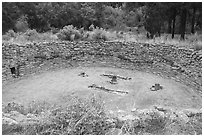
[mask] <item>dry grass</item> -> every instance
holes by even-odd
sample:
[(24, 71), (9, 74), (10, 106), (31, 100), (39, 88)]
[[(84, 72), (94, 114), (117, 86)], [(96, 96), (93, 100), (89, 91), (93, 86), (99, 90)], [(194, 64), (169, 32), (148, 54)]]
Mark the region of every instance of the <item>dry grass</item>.
[(15, 104), (15, 106), (8, 105), (3, 107), (3, 112), (8, 113), (12, 111), (17, 111), (24, 115), (29, 114), (33, 114), (37, 117), (39, 121), (32, 124), (2, 125), (2, 134), (31, 135), (103, 135), (107, 134), (112, 135), (142, 135), (147, 134), (152, 135), (181, 134), (189, 134), (193, 135), (198, 134), (202, 134), (202, 118), (201, 114), (193, 116), (186, 124), (181, 118), (173, 118), (172, 120), (170, 113), (165, 115), (162, 114), (157, 111), (150, 111), (144, 114), (135, 115), (135, 119), (121, 120), (114, 116), (107, 113), (104, 108), (103, 102), (100, 97), (92, 96), (87, 99), (77, 98), (79, 97), (73, 96), (63, 98), (67, 100), (66, 103), (60, 106), (51, 106), (50, 104), (37, 102), (33, 102), (26, 108), (20, 105)]
[(3, 112), (7, 113), (11, 111), (17, 111), (24, 115), (29, 113), (37, 115), (37, 116), (40, 121), (36, 123), (29, 125), (22, 124), (14, 125), (3, 125), (3, 134), (23, 134), (30, 135), (35, 134), (48, 135), (46, 134), (53, 135), (76, 135), (97, 134), (95, 135), (105, 134), (111, 126), (111, 122), (105, 121), (108, 119), (105, 113), (102, 102), (100, 102), (100, 99), (96, 99), (93, 95), (88, 99), (81, 99), (77, 97), (73, 97), (62, 106), (49, 107), (49, 110), (46, 104), (38, 103), (33, 103), (27, 108), (20, 105), (15, 105), (15, 107), (10, 105), (4, 106)]
[(117, 40), (118, 38), (118, 36), (116, 32), (114, 31), (106, 31), (105, 29), (99, 28), (95, 28), (97, 29), (93, 29), (93, 31), (85, 31), (83, 38), (83, 40), (94, 41), (100, 40), (109, 41)]
[(57, 35), (50, 32), (43, 33), (39, 33), (34, 30), (28, 30), (24, 33), (16, 33), (11, 31), (11, 33), (6, 33), (6, 34), (2, 36), (2, 41), (5, 42), (17, 44), (25, 44), (35, 42), (43, 42), (47, 41), (45, 42), (57, 41), (58, 39)]
[(197, 50), (201, 50), (202, 48), (202, 35), (200, 34), (191, 34), (193, 35), (188, 34), (186, 35), (186, 39), (184, 40), (180, 40), (180, 35), (175, 35), (175, 37), (176, 38), (172, 39), (170, 34), (162, 34), (161, 37), (157, 37), (153, 39), (148, 39), (146, 38), (146, 34), (142, 33), (141, 34), (125, 33), (123, 36), (122, 41), (135, 42), (144, 43), (157, 44), (155, 43), (159, 44), (161, 43), (169, 45), (174, 45), (180, 47), (191, 48)]
[[(175, 39), (172, 39), (170, 34), (162, 34), (161, 37), (156, 37), (153, 39), (147, 39), (146, 37), (146, 33), (144, 32), (139, 33), (126, 31), (127, 32), (121, 31), (106, 30), (101, 28), (96, 28), (92, 30), (94, 31), (85, 31), (80, 35), (84, 35), (78, 40), (84, 40), (93, 41), (97, 40), (114, 41), (138, 42), (141, 43), (148, 43), (152, 44), (159, 43), (174, 45), (180, 47), (191, 48), (197, 50), (201, 50), (202, 48), (202, 34), (197, 34), (197, 33), (190, 35), (191, 34), (186, 34), (186, 39), (182, 41), (180, 39), (180, 35), (175, 35)], [(10, 30), (4, 35), (2, 37), (3, 42), (6, 42), (20, 44), (24, 44), (34, 42), (42, 42), (47, 41), (45, 42), (57, 41), (59, 40), (57, 34), (53, 34), (52, 32), (40, 33), (39, 33), (34, 30), (28, 30), (24, 33), (16, 33)]]

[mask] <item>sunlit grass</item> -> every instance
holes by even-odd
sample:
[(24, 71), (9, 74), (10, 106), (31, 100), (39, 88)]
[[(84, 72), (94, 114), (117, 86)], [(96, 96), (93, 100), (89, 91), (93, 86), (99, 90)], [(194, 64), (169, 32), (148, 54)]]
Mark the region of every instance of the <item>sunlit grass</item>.
[[(38, 33), (36, 32), (29, 35), (25, 32), (26, 33), (15, 33), (14, 31), (14, 35), (6, 34), (2, 36), (2, 41), (6, 43), (21, 44), (26, 44), (36, 42), (47, 42), (58, 41), (58, 39), (57, 35), (52, 33), (53, 32)], [(29, 29), (28, 31), (30, 31)]]
[[(156, 37), (153, 39), (148, 39), (145, 32), (139, 33), (140, 34), (136, 33), (125, 31), (127, 32), (119, 31), (107, 30), (100, 28), (102, 29), (97, 28), (92, 31), (84, 31), (83, 37), (78, 40), (84, 40), (93, 41), (97, 40), (114, 41), (136, 42), (140, 43), (161, 44), (174, 45), (180, 47), (191, 48), (197, 50), (201, 50), (202, 48), (202, 35), (197, 33), (193, 34), (186, 34), (185, 36), (185, 40), (180, 40), (180, 35), (176, 34), (173, 40), (171, 37), (171, 34), (163, 34), (162, 33), (160, 37)], [(52, 33), (52, 32), (39, 33), (34, 30), (27, 30), (27, 32), (23, 33), (16, 33), (12, 31), (7, 31), (9, 32), (2, 36), (3, 42), (6, 42), (20, 44), (25, 44), (35, 42), (45, 42), (60, 41), (57, 36), (57, 35)]]
[(147, 38), (145, 33), (137, 34), (129, 33), (125, 33), (124, 35), (123, 33), (123, 38), (121, 40), (129, 42), (149, 43), (152, 44), (161, 44), (174, 45), (180, 47), (191, 48), (197, 50), (201, 50), (202, 48), (202, 35), (200, 34), (186, 34), (186, 36), (185, 40), (180, 40), (180, 35), (175, 35), (175, 37), (176, 38), (172, 39), (170, 34), (163, 34), (159, 37), (155, 37), (154, 39), (149, 39)]

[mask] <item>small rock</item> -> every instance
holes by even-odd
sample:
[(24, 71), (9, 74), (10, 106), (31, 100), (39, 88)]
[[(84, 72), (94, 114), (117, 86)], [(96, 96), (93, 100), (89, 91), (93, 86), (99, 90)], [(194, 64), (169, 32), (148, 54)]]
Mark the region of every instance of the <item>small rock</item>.
[(2, 124), (6, 124), (11, 125), (18, 124), (18, 122), (12, 119), (7, 117), (3, 117), (2, 120)]
[(170, 67), (174, 70), (179, 70), (181, 68), (177, 67), (173, 66), (175, 67)]
[(35, 118), (36, 116), (34, 114), (28, 113), (27, 116), (27, 118)]
[(122, 135), (122, 129), (116, 128), (112, 128), (105, 134), (108, 135)]
[(80, 48), (74, 48), (74, 50), (80, 50)]
[(129, 115), (125, 115), (127, 116), (118, 117), (118, 119), (122, 121), (133, 120), (137, 120), (141, 119), (137, 116)]
[(181, 111), (177, 111), (176, 113), (180, 119), (182, 119), (186, 124), (189, 120), (189, 119), (187, 115), (183, 112)]
[(9, 113), (11, 118), (17, 120), (15, 121), (20, 121), (27, 118), (26, 117), (26, 116), (16, 111), (12, 111)]
[(133, 112), (137, 111), (137, 108), (133, 108), (132, 110), (131, 108), (131, 112)]
[(202, 114), (202, 110), (190, 109), (185, 109), (187, 110), (183, 110), (183, 114), (184, 112), (188, 117), (192, 117), (196, 115), (197, 114)]
[(84, 72), (82, 72), (78, 75), (84, 77), (88, 77), (88, 75)]

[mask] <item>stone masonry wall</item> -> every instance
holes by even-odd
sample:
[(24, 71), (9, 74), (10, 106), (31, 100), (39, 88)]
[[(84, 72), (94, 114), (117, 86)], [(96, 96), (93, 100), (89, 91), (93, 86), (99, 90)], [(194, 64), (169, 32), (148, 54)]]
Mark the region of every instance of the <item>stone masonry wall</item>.
[(202, 54), (196, 51), (187, 49), (179, 48), (172, 45), (153, 44), (139, 43), (110, 42), (103, 42), (101, 41), (97, 42), (93, 41), (89, 42), (81, 41), (79, 42), (66, 42), (34, 43), (30, 44), (22, 45), (3, 43), (2, 46), (2, 71), (3, 81), (11, 78), (11, 76), (9, 67), (14, 66), (20, 65), (20, 73), (24, 75), (26, 73), (25, 69), (36, 68), (35, 64), (38, 63), (38, 67), (45, 62), (49, 62), (58, 59), (54, 64), (57, 68), (60, 64), (61, 65), (59, 60), (62, 60), (65, 62), (71, 62), (74, 64), (70, 65), (75, 67), (76, 63), (85, 65), (89, 63), (100, 62), (105, 63), (105, 66), (112, 66), (138, 70), (156, 74), (161, 76), (167, 78), (173, 79), (186, 85), (190, 86), (195, 89), (200, 93), (202, 89)]

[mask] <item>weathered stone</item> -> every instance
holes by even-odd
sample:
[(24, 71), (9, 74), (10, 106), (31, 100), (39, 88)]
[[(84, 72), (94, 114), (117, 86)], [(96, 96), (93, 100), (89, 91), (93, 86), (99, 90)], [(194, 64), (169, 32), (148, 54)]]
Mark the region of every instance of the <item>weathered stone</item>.
[(19, 122), (20, 122), (27, 118), (26, 116), (16, 111), (10, 111), (12, 112), (8, 112), (10, 113), (6, 116), (13, 119)]
[(122, 129), (116, 128), (112, 128), (105, 134), (108, 135), (122, 135), (123, 131), (122, 133)]
[(184, 123), (190, 122), (189, 121), (189, 119), (187, 115), (181, 111), (177, 111), (176, 114), (179, 116), (177, 117), (184, 121)]
[[(71, 60), (77, 64), (79, 62), (83, 62), (83, 64), (86, 64), (94, 62), (98, 62), (97, 58), (98, 58), (105, 63), (102, 64), (107, 65), (109, 61), (112, 67), (118, 64), (124, 64), (119, 66), (125, 68), (132, 68), (140, 70), (144, 70), (148, 69), (149, 72), (154, 72), (156, 75), (158, 70), (161, 72), (161, 76), (167, 77), (171, 77), (175, 79), (176, 75), (181, 82), (182, 80), (184, 84), (191, 86), (197, 90), (201, 91), (202, 87), (202, 83), (198, 82), (196, 85), (191, 82), (197, 81), (201, 74), (202, 70), (202, 52), (200, 51), (196, 52), (193, 50), (181, 48), (176, 48), (178, 47), (172, 45), (156, 44), (153, 45), (148, 43), (118, 42), (97, 42), (93, 41), (87, 42), (88, 41), (72, 42), (66, 42), (53, 42), (37, 43), (33, 43), (22, 45), (12, 44), (6, 43), (2, 43), (2, 69), (5, 70), (2, 77), (4, 81), (11, 78), (11, 75), (7, 66), (11, 65), (9, 61), (17, 62), (16, 58), (21, 58), (19, 59), (26, 63), (21, 68), (21, 72), (22, 76), (27, 74), (26, 69), (34, 69), (39, 67), (41, 68), (45, 67), (39, 63), (43, 63), (48, 61), (45, 60), (52, 61), (58, 57), (64, 60), (66, 56), (73, 55), (73, 58), (66, 58), (67, 62)], [(67, 67), (66, 62), (63, 65), (58, 62), (55, 63), (55, 67), (59, 66), (63, 66)], [(20, 49), (20, 56), (17, 57), (16, 53), (17, 49)], [(54, 51), (60, 54), (57, 56), (53, 56), (53, 51)], [(43, 58), (33, 58), (38, 55), (43, 55)], [(166, 69), (166, 66), (173, 65), (172, 69)], [(118, 57), (121, 60), (115, 59), (117, 58), (113, 59), (113, 55)], [(78, 51), (83, 51), (83, 57), (81, 52)], [(172, 70), (176, 72), (172, 74)], [(37, 71), (32, 71), (33, 74)], [(184, 78), (184, 72), (186, 76)], [(34, 65), (38, 63), (39, 65)], [(188, 73), (192, 72), (192, 74)]]
[(2, 124), (14, 125), (19, 123), (11, 118), (6, 117), (2, 117)]
[(202, 113), (202, 109), (198, 110), (199, 109), (187, 109), (183, 110), (183, 114), (184, 112), (188, 117), (192, 117), (196, 115), (201, 115)]

